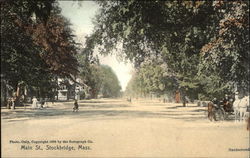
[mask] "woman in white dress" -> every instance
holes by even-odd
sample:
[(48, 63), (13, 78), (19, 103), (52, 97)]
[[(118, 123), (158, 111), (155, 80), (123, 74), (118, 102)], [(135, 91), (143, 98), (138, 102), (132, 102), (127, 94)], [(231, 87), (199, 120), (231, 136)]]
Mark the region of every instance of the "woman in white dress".
[(35, 96), (34, 96), (32, 100), (32, 108), (37, 108), (37, 101), (38, 101)]

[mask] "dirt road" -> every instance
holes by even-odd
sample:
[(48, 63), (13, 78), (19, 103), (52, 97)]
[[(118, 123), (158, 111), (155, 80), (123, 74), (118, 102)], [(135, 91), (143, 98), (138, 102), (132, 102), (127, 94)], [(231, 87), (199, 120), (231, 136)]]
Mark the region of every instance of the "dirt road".
[(50, 104), (48, 108), (32, 110), (28, 106), (26, 109), (20, 108), (13, 110), (2, 109), (1, 114), (2, 132), (1, 130), (2, 157), (102, 157), (217, 157), (232, 157), (236, 158), (240, 157), (245, 158), (249, 157), (249, 134), (246, 128), (246, 123), (236, 123), (232, 120), (220, 122), (209, 122), (205, 116), (205, 112), (206, 108), (190, 104), (186, 107), (182, 107), (181, 104), (167, 103), (162, 103), (157, 100), (132, 100), (132, 104), (123, 99), (97, 99), (95, 100), (86, 100), (80, 101), (79, 106), (80, 110), (77, 112), (72, 112), (73, 102), (65, 102)]

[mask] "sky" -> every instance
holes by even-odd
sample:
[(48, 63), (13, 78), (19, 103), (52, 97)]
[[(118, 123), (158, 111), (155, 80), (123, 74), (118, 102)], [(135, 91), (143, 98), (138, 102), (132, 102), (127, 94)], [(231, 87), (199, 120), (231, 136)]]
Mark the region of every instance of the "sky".
[[(69, 19), (72, 24), (72, 28), (75, 32), (75, 34), (80, 41), (84, 41), (84, 36), (89, 35), (90, 35), (93, 30), (94, 26), (92, 23), (92, 20), (95, 16), (98, 10), (98, 6), (95, 2), (91, 1), (80, 1), (76, 2), (70, 1), (59, 1), (59, 4), (62, 9), (62, 14), (68, 19)], [(120, 82), (123, 92), (126, 88), (126, 86), (129, 81), (131, 77), (131, 73), (133, 69), (133, 67), (131, 63), (125, 63), (118, 60), (115, 55), (103, 56), (99, 55), (96, 51), (95, 54), (98, 54), (101, 65), (102, 64), (110, 66), (113, 69), (117, 76)]]

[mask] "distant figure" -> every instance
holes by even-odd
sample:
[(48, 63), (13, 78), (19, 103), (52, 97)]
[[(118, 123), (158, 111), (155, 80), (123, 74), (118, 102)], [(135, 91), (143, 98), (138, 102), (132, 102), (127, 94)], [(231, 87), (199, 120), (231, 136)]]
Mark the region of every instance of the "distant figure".
[(177, 90), (175, 94), (175, 99), (176, 103), (180, 103), (180, 92)]
[(45, 100), (43, 99), (41, 99), (40, 104), (40, 109), (42, 109), (43, 108), (45, 104)]
[(131, 97), (126, 99), (128, 100), (127, 101), (131, 103), (132, 102)]
[(75, 100), (73, 110), (73, 112), (77, 112), (79, 110), (78, 107), (79, 107), (78, 104), (77, 100)]
[(213, 119), (216, 120), (214, 112), (213, 108), (214, 110), (215, 104), (212, 102), (214, 101), (210, 102), (209, 101), (207, 108), (208, 106), (208, 118), (211, 122)]
[(219, 108), (219, 100), (216, 98), (215, 97), (212, 101), (212, 102), (214, 105), (214, 107)]
[(163, 103), (165, 103), (169, 102), (169, 98), (166, 96), (164, 96), (163, 101)]
[(226, 112), (233, 112), (233, 106), (232, 108), (234, 100), (231, 96), (230, 98), (226, 93), (225, 96), (223, 99), (223, 107)]
[(7, 109), (11, 109), (12, 105), (12, 98), (8, 98), (7, 103)]
[(163, 99), (163, 103), (166, 103), (166, 99), (164, 97)]
[(11, 100), (11, 109), (13, 109), (14, 111), (15, 107), (15, 102), (16, 98), (14, 97), (12, 97)]
[(225, 96), (223, 99), (223, 103), (227, 103), (229, 101), (229, 97), (226, 93)]
[(35, 108), (37, 108), (37, 103), (38, 101), (36, 97), (34, 96), (32, 100), (32, 106), (33, 110)]
[(250, 117), (248, 117), (247, 121), (246, 119), (247, 123), (247, 130), (250, 130)]

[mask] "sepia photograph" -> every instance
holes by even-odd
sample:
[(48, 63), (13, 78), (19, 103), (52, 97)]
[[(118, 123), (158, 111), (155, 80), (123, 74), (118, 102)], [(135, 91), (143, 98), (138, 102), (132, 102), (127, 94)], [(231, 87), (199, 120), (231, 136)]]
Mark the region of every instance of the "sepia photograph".
[(207, 1), (193, 0), (37, 0), (0, 0), (1, 40), (1, 158), (8, 158), (250, 158), (250, 124), (249, 85), (250, 74), (249, 23), (249, 0), (230, 1), (226, 0)]

